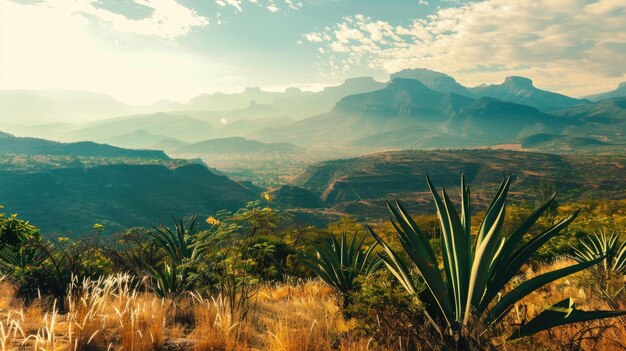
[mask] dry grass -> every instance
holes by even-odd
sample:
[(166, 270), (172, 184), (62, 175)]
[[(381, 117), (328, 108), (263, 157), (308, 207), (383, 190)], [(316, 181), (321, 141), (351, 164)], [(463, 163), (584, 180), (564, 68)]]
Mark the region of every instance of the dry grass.
[[(160, 298), (133, 288), (139, 283), (128, 275), (117, 275), (96, 281), (86, 281), (74, 284), (67, 298), (65, 313), (61, 314), (54, 304), (51, 308), (39, 300), (27, 306), (15, 296), (15, 288), (0, 278), (0, 351), (15, 350), (125, 350), (134, 351), (175, 349), (227, 351), (259, 350), (268, 351), (356, 351), (383, 350), (376, 346), (376, 336), (367, 337), (357, 330), (358, 321), (344, 319), (331, 290), (318, 281), (290, 285), (266, 286), (261, 288), (246, 319), (242, 320), (231, 314), (226, 300), (220, 297), (209, 298), (194, 294), (175, 300)], [(561, 327), (512, 344), (498, 343), (503, 338), (494, 340), (499, 350), (625, 350), (626, 330), (624, 322), (616, 319)], [(504, 337), (514, 324), (533, 317), (543, 308), (568, 296), (574, 297), (582, 309), (610, 309), (591, 283), (593, 271), (588, 270), (549, 285), (525, 299), (509, 314), (504, 332)], [(529, 268), (520, 279), (526, 279), (545, 271), (563, 267), (571, 262), (562, 260), (533, 272)]]

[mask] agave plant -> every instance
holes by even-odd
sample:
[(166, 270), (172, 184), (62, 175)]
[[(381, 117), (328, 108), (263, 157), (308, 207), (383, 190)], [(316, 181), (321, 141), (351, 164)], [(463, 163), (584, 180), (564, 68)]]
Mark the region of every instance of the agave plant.
[(590, 261), (605, 255), (605, 259), (598, 266), (601, 272), (606, 273), (612, 271), (622, 275), (626, 273), (626, 241), (620, 244), (618, 233), (613, 233), (609, 236), (602, 230), (597, 233), (587, 236), (579, 241), (580, 246), (574, 249), (573, 259), (579, 262), (585, 262)]
[(158, 297), (165, 297), (182, 293), (188, 290), (190, 284), (179, 271), (180, 269), (175, 266), (173, 267), (166, 263), (159, 269), (148, 266), (147, 268), (150, 276), (155, 285), (151, 288)]
[(188, 273), (185, 268), (185, 264), (192, 263), (200, 259), (202, 250), (199, 245), (200, 240), (197, 234), (197, 224), (198, 216), (194, 216), (187, 225), (183, 219), (173, 219), (174, 223), (174, 230), (164, 225), (155, 228), (149, 235), (153, 237), (166, 254), (169, 262), (165, 262), (160, 266), (151, 266), (145, 263), (145, 268), (155, 284), (154, 290), (158, 295), (163, 296), (186, 291), (191, 285)]
[[(441, 228), (440, 240), (443, 271), (427, 238), (400, 203), (396, 202), (395, 208), (388, 204), (391, 215), (391, 222), (398, 236), (400, 244), (414, 267), (424, 281), (426, 289), (419, 291), (411, 277), (412, 271), (381, 237), (368, 227), (368, 231), (384, 249), (386, 255), (380, 255), (388, 268), (409, 293), (416, 295), (424, 302), (426, 314), (433, 327), (447, 340), (455, 340), (463, 348), (472, 343), (469, 334), (470, 322), (479, 321), (481, 325), (492, 326), (501, 321), (516, 303), (532, 292), (553, 281), (591, 266), (601, 261), (601, 257), (540, 275), (522, 283), (497, 299), (505, 286), (540, 247), (574, 220), (577, 212), (567, 216), (545, 231), (533, 236), (530, 240), (523, 241), (523, 237), (555, 199), (556, 193), (551, 196), (528, 216), (517, 228), (507, 235), (502, 231), (505, 215), (507, 194), (511, 181), (510, 177), (504, 180), (491, 203), (473, 240), (471, 231), (470, 190), (462, 176), (461, 183), (461, 214), (457, 212), (444, 188), (440, 197), (428, 177), (427, 181), (435, 203)], [(565, 323), (609, 317), (626, 313), (622, 311), (599, 311), (591, 314), (571, 313), (562, 315), (559, 324), (549, 314), (540, 314), (531, 321), (520, 326), (510, 338), (514, 339), (532, 334)], [(561, 305), (557, 304), (551, 310), (562, 310)]]
[(171, 259), (172, 265), (177, 266), (181, 265), (185, 259), (189, 259), (194, 260), (198, 258), (200, 251), (197, 245), (196, 235), (198, 226), (198, 216), (193, 216), (189, 223), (185, 224), (183, 217), (178, 219), (173, 218), (174, 226), (174, 231), (164, 225), (153, 228), (150, 234), (160, 245)]
[(352, 293), (359, 287), (356, 278), (360, 276), (368, 276), (378, 268), (383, 262), (377, 257), (372, 257), (373, 250), (376, 246), (376, 243), (365, 250), (363, 248), (366, 235), (359, 236), (357, 232), (349, 240), (344, 232), (339, 242), (332, 234), (327, 241), (322, 242), (321, 246), (317, 249), (316, 256), (312, 257), (304, 257), (300, 260), (317, 275), (340, 296), (343, 301), (343, 308), (347, 307), (350, 303)]

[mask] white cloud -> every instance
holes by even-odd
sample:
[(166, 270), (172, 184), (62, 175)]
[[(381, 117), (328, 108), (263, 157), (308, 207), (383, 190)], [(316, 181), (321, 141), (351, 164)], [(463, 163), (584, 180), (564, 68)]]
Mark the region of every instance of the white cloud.
[(216, 3), (221, 6), (225, 6), (229, 5), (235, 8), (238, 12), (242, 12), (242, 8), (241, 5), (242, 1), (240, 0), (217, 0)]
[(185, 36), (195, 27), (205, 27), (209, 25), (209, 20), (205, 17), (199, 15), (193, 10), (181, 5), (175, 0), (131, 0), (136, 4), (150, 8), (153, 12), (148, 16), (141, 19), (131, 19), (122, 14), (110, 11), (96, 6), (93, 0), (76, 0), (72, 1), (62, 0), (44, 0), (32, 6), (42, 7), (53, 9), (73, 15), (81, 15), (87, 18), (94, 18), (109, 25), (115, 30), (120, 32), (167, 38), (175, 38)]
[[(146, 46), (127, 47), (129, 42), (121, 38), (95, 38), (89, 34), (89, 21), (86, 17), (55, 7), (21, 5), (5, 0), (0, 0), (0, 90), (19, 89), (38, 89), (57, 88), (105, 92), (123, 100), (136, 103), (151, 103), (161, 96), (182, 101), (209, 89), (216, 78), (225, 75), (230, 68), (219, 65), (189, 52), (174, 41), (166, 41), (162, 49), (156, 50)], [(202, 65), (195, 64), (203, 61)]]
[(358, 15), (346, 18), (329, 30), (318, 33), (309, 33), (307, 38), (325, 38), (322, 45), (329, 51), (338, 54), (337, 65), (346, 65), (357, 59), (372, 67), (391, 72), (410, 67), (427, 67), (455, 75), (468, 84), (499, 80), (505, 75), (514, 74), (528, 75), (544, 86), (557, 81), (570, 87), (568, 91), (573, 94), (584, 94), (584, 90), (573, 86), (586, 84), (590, 89), (610, 81), (612, 86), (626, 75), (626, 18), (626, 2), (618, 0), (601, 0), (591, 3), (581, 0), (487, 0), (458, 7), (442, 9), (425, 19), (418, 19), (408, 26), (394, 26), (390, 23)]
[(308, 33), (304, 34), (305, 39), (310, 42), (321, 42), (324, 40), (322, 35), (321, 34), (312, 32), (313, 33)]
[[(260, 6), (266, 9), (270, 12), (275, 13), (282, 9), (287, 10), (296, 10), (301, 8), (304, 6), (303, 2), (295, 2), (292, 0), (283, 0), (281, 7), (273, 0), (248, 0), (248, 2), (255, 5)], [(242, 4), (242, 0), (216, 0), (216, 3), (220, 6), (231, 6), (236, 9), (237, 12), (243, 12)]]

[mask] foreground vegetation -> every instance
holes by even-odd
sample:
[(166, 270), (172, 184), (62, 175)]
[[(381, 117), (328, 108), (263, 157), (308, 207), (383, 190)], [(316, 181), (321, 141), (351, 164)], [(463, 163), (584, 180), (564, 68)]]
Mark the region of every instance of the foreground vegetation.
[[(109, 239), (98, 236), (104, 226), (94, 224), (93, 233), (74, 239), (62, 237), (46, 238), (35, 227), (13, 215), (0, 217), (0, 265), (3, 295), (0, 304), (0, 344), (3, 349), (144, 350), (173, 349), (219, 350), (462, 350), (470, 349), (553, 350), (613, 350), (626, 348), (622, 342), (626, 329), (621, 317), (626, 306), (622, 265), (624, 252), (619, 236), (626, 219), (624, 200), (558, 205), (550, 194), (536, 205), (506, 206), (507, 180), (485, 212), (470, 214), (470, 190), (462, 183), (460, 213), (455, 208), (447, 194), (433, 194), (438, 215), (410, 217), (400, 203), (390, 208), (393, 221), (368, 227), (364, 235), (359, 224), (346, 218), (323, 229), (299, 226), (272, 208), (270, 195), (234, 213), (222, 211), (201, 222), (198, 217), (175, 219), (173, 225), (130, 229)], [(616, 235), (591, 234), (601, 229)], [(583, 209), (575, 222), (574, 209)]]

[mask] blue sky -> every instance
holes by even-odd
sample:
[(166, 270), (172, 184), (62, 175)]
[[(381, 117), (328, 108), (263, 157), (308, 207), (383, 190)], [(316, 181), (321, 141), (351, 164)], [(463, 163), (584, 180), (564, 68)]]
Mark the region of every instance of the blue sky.
[(612, 89), (626, 77), (626, 3), (622, 0), (487, 0), (481, 1), (439, 0), (77, 0), (0, 0), (0, 89), (26, 89), (59, 88), (103, 92), (132, 103), (148, 103), (164, 98), (183, 101), (203, 92), (237, 91), (251, 85), (277, 90), (292, 86), (314, 89), (340, 82), (349, 77), (368, 75), (385, 81), (390, 73), (405, 68), (424, 67), (448, 73), (464, 84), (499, 83), (508, 75), (529, 76), (540, 87), (576, 96)]

